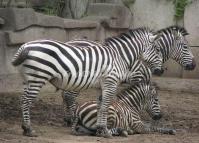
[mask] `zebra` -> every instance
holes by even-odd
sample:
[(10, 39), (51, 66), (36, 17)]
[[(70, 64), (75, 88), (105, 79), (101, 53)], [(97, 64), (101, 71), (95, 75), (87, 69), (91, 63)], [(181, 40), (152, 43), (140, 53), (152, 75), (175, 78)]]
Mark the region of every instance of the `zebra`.
[[(65, 115), (64, 120), (66, 126), (71, 126), (72, 124), (74, 113), (77, 104), (75, 101), (76, 97), (80, 94), (78, 92), (70, 91), (64, 91), (62, 94), (64, 110)], [(151, 49), (153, 50), (148, 50), (144, 52), (142, 56), (142, 60), (143, 60), (147, 63), (151, 70), (152, 70), (153, 74), (160, 75), (164, 72), (163, 71), (159, 65), (162, 65), (159, 63), (162, 63), (162, 59), (157, 56), (160, 56), (159, 52), (157, 55), (154, 51), (159, 49)], [(102, 44), (100, 43), (85, 39), (76, 39), (65, 43), (75, 46), (77, 46), (81, 48), (87, 46), (95, 46), (97, 47)], [(115, 47), (119, 47), (123, 46), (128, 45), (128, 42), (121, 44), (119, 43), (122, 43), (118, 37), (112, 37), (106, 39), (105, 45), (115, 48)], [(136, 41), (136, 37), (135, 40), (132, 41), (132, 45), (139, 45), (139, 41)], [(128, 37), (128, 36), (129, 35), (123, 34), (122, 40), (125, 36)], [(129, 78), (134, 80), (130, 83), (135, 83), (134, 78)], [(142, 80), (137, 78), (139, 77), (135, 78), (139, 81), (141, 81)], [(139, 75), (137, 74), (133, 74), (137, 76)], [(128, 84), (130, 81), (127, 81)], [(139, 68), (138, 66), (137, 69)], [(142, 74), (141, 77), (142, 79)]]
[[(29, 42), (22, 45), (12, 59), (12, 65), (18, 67), (24, 81), (24, 92), (21, 97), (23, 122), (22, 123), (23, 135), (28, 136), (37, 136), (31, 126), (30, 115), (30, 106), (33, 100), (39, 94), (40, 90), (48, 81), (58, 89), (69, 91), (79, 91), (90, 88), (96, 85), (100, 86), (102, 90), (102, 99), (99, 108), (97, 125), (98, 131), (96, 135), (106, 137), (112, 136), (108, 133), (107, 126), (107, 110), (110, 103), (116, 93), (117, 87), (120, 83), (126, 79), (130, 69), (143, 52), (147, 50), (152, 50), (155, 41), (158, 36), (148, 28), (139, 28), (137, 29), (131, 30), (117, 37), (122, 42), (126, 41), (139, 40), (139, 47), (133, 45), (126, 47), (110, 47), (103, 45), (97, 47), (88, 46), (81, 48), (57, 41), (53, 40), (38, 40)], [(125, 40), (123, 35), (127, 36)]]
[(158, 40), (156, 42), (156, 46), (159, 47), (158, 50), (160, 49), (161, 55), (162, 55), (163, 63), (164, 63), (169, 59), (171, 58), (172, 59), (182, 66), (185, 70), (194, 70), (196, 66), (196, 63), (193, 55), (185, 36), (189, 34), (188, 33), (187, 31), (184, 27), (176, 26), (172, 26), (165, 28), (158, 31), (157, 30), (157, 34), (160, 34), (160, 36)]
[[(178, 26), (171, 26), (157, 31), (157, 34), (159, 34), (159, 38), (156, 42), (155, 45), (157, 50), (160, 50), (162, 62), (165, 63), (168, 59), (172, 59), (178, 63), (186, 70), (193, 70), (196, 66), (196, 64), (192, 53), (188, 45), (188, 43), (185, 37), (188, 33), (186, 29), (182, 27)], [(77, 92), (69, 91), (64, 91), (62, 95), (63, 99), (63, 103), (65, 108), (65, 116), (64, 120), (67, 125), (68, 126), (72, 125), (71, 124), (72, 117), (74, 116), (74, 111), (76, 107), (76, 103), (74, 101), (78, 94)], [(66, 43), (79, 46), (92, 45), (96, 45), (100, 43), (86, 40), (74, 40)], [(153, 56), (153, 55), (149, 58), (150, 60), (145, 59), (146, 62), (148, 66), (152, 69), (152, 65), (159, 64), (150, 59), (155, 56)], [(109, 45), (107, 40), (105, 40), (105, 44), (107, 44), (110, 46), (114, 46), (110, 41)], [(143, 53), (143, 57), (146, 57), (146, 55), (150, 55), (152, 54), (147, 54), (147, 52), (146, 52), (145, 56)]]
[[(173, 129), (164, 128), (160, 128), (152, 126), (146, 126), (141, 119), (140, 114), (141, 110), (146, 110), (149, 115), (155, 120), (157, 120), (161, 118), (159, 101), (157, 96), (158, 94), (154, 86), (150, 85), (150, 69), (141, 63), (141, 70), (144, 76), (146, 74), (145, 81), (138, 84), (131, 85), (128, 89), (126, 89), (121, 92), (116, 96), (116, 100), (112, 102), (108, 109), (108, 119), (107, 117), (108, 122), (107, 124), (110, 134), (115, 135), (125, 135), (138, 133), (141, 134), (146, 133), (157, 132), (167, 134), (175, 134), (176, 131)], [(85, 134), (94, 135), (96, 131), (97, 113), (97, 105), (96, 101), (88, 101), (77, 107), (75, 114), (75, 118), (72, 127), (72, 133), (75, 135), (80, 135)]]

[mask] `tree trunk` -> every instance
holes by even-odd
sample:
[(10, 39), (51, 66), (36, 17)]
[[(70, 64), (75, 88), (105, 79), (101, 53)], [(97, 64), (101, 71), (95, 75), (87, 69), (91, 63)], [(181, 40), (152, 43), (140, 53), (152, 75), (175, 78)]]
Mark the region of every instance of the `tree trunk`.
[(89, 2), (89, 0), (67, 0), (65, 1), (69, 1), (69, 8), (72, 18), (77, 19), (82, 18), (86, 14)]

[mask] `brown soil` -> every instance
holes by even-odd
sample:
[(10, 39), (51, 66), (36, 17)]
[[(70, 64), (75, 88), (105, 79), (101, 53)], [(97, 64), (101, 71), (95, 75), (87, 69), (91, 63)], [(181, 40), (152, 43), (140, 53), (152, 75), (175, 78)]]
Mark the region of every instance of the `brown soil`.
[[(66, 143), (87, 143), (92, 142), (96, 143), (100, 142), (133, 143), (199, 143), (199, 96), (196, 94), (177, 92), (179, 93), (175, 92), (159, 91), (161, 106), (164, 117), (157, 123), (159, 126), (166, 127), (175, 128), (177, 131), (176, 135), (144, 134), (146, 135), (132, 135), (126, 138), (124, 137), (115, 137), (111, 139), (107, 139), (103, 138), (88, 136), (74, 136), (70, 134), (70, 128), (63, 127), (63, 112), (61, 104), (61, 96), (45, 95), (41, 96), (35, 103), (32, 109), (31, 115), (33, 127), (39, 135), (39, 137), (30, 138), (22, 136), (22, 131), (20, 127), (21, 123), (20, 121), (21, 119), (20, 107), (18, 94), (4, 94), (0, 95), (0, 143)], [(95, 91), (90, 91), (79, 97), (79, 103), (89, 99), (96, 99), (92, 96), (99, 93)]]

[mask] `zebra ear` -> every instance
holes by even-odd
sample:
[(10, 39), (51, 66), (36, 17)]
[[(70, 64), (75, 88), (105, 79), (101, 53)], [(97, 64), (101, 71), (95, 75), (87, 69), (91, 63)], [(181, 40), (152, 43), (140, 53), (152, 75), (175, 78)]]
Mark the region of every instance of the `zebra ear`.
[(156, 41), (156, 40), (158, 37), (159, 36), (155, 34), (150, 37), (150, 41), (152, 42)]
[(153, 41), (156, 41), (160, 39), (162, 35), (162, 33), (155, 33), (153, 36)]
[(186, 31), (183, 31), (182, 34), (184, 36), (188, 35), (190, 34)]
[(175, 40), (179, 40), (180, 39), (182, 35), (178, 34), (180, 33), (176, 31), (173, 31), (173, 33)]
[(183, 27), (182, 26), (179, 30), (182, 35), (184, 36), (189, 35), (189, 34), (185, 28)]

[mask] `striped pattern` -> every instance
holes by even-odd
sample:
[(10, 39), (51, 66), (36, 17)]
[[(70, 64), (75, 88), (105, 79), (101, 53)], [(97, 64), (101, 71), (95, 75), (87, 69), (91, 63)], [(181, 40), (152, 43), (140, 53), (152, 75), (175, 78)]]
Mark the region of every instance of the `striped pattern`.
[[(62, 94), (63, 100), (63, 101), (65, 117), (64, 119), (67, 126), (71, 126), (72, 120), (73, 120), (72, 117), (74, 116), (74, 112), (76, 108), (76, 104), (75, 99), (79, 93), (78, 92), (70, 91), (66, 91)], [(142, 56), (145, 62), (147, 62), (147, 63), (152, 71), (157, 70), (161, 70), (162, 64), (161, 54), (157, 52), (157, 47), (151, 48), (146, 47), (149, 48), (145, 51), (144, 52)], [(137, 64), (135, 64), (131, 67), (130, 72), (129, 72), (125, 75), (127, 76), (124, 82), (132, 84), (133, 82), (133, 84), (141, 81), (142, 79), (143, 74), (137, 69), (140, 69), (140, 66), (137, 61)], [(73, 40), (66, 43), (81, 48), (86, 46), (97, 47), (102, 44), (100, 44), (100, 43), (84, 39), (81, 39), (77, 40)], [(108, 38), (105, 43), (105, 45), (111, 47), (115, 49), (117, 49), (117, 47), (120, 47), (121, 50), (123, 48), (120, 46), (126, 46), (119, 43), (122, 43), (118, 37), (111, 37), (113, 38)], [(132, 45), (137, 46), (139, 46), (139, 40), (134, 40)], [(128, 45), (129, 44), (127, 41), (126, 45)], [(134, 43), (137, 42), (138, 42), (138, 44)]]
[[(186, 35), (188, 35), (187, 31), (183, 28), (178, 26), (173, 26), (166, 28), (158, 31), (158, 32), (161, 36), (160, 37), (157, 41), (156, 45), (156, 49), (160, 51), (162, 56), (163, 62), (165, 62), (170, 58), (174, 59), (177, 62), (181, 65), (186, 69), (191, 70), (195, 68), (195, 62), (191, 51), (189, 47), (188, 48), (188, 43), (186, 39), (185, 38)], [(74, 40), (76, 41), (71, 41), (70, 45), (71, 44), (78, 44), (80, 47), (82, 42), (87, 45), (91, 44), (88, 42), (90, 41), (79, 40)], [(151, 60), (150, 61), (146, 59), (145, 60), (149, 66), (150, 67), (154, 66), (156, 63)], [(143, 57), (147, 57), (146, 54), (151, 55), (146, 52), (145, 51)], [(67, 94), (71, 96), (72, 95), (66, 92), (64, 97), (67, 97)], [(68, 119), (70, 119), (70, 114), (66, 116), (68, 116)], [(152, 58), (155, 56), (151, 56)]]
[[(196, 66), (194, 58), (192, 53), (188, 45), (188, 43), (185, 37), (188, 33), (185, 28), (177, 26), (173, 26), (166, 28), (162, 29), (157, 32), (160, 36), (158, 40), (156, 42), (156, 48), (160, 53), (161, 57), (164, 63), (165, 62), (171, 58), (177, 62), (183, 67), (188, 70), (193, 70)], [(71, 106), (73, 105), (73, 108), (67, 108), (66, 112), (65, 110), (66, 116), (66, 122), (70, 122), (72, 114), (74, 111), (76, 104), (72, 104), (75, 99), (71, 98), (72, 94), (69, 92), (65, 92), (62, 96), (66, 99), (70, 99), (71, 102), (70, 101)], [(152, 69), (153, 66), (158, 65), (158, 62), (154, 55), (150, 54), (151, 51), (146, 51), (143, 53), (143, 57), (149, 67)], [(95, 45), (99, 43), (94, 43), (90, 41), (84, 40), (75, 40), (68, 43), (79, 46), (88, 45)], [(119, 44), (117, 44), (116, 40), (110, 40), (109, 46), (113, 46), (114, 47), (115, 45), (119, 46)], [(135, 76), (131, 79), (135, 80)], [(64, 101), (65, 106), (67, 107), (67, 106)], [(157, 61), (157, 63), (155, 62), (153, 61)], [(69, 110), (73, 109), (73, 111)]]
[(165, 28), (158, 31), (157, 33), (161, 35), (157, 42), (157, 47), (159, 47), (161, 51), (162, 55), (163, 62), (165, 62), (170, 58), (174, 60), (182, 66), (186, 70), (192, 70), (194, 69), (196, 65), (195, 62), (194, 57), (185, 36), (189, 34), (188, 33), (186, 29), (182, 27), (176, 26), (170, 26), (172, 27)]
[[(160, 108), (157, 95), (156, 89), (148, 83), (146, 82), (142, 82), (142, 83), (134, 85), (118, 94), (116, 100), (109, 106), (108, 115), (108, 126), (109, 132), (113, 135), (119, 135), (123, 133), (123, 131), (127, 131), (128, 134), (137, 133), (147, 133), (156, 132), (170, 134), (175, 134), (175, 130), (163, 128), (159, 128), (151, 126), (152, 127), (147, 127), (141, 120), (140, 113), (142, 110), (146, 110), (152, 118), (154, 118), (159, 119), (156, 117), (160, 117)], [(73, 134), (77, 135), (82, 134), (95, 134), (96, 130), (97, 114), (97, 103), (94, 101), (90, 101), (83, 104), (77, 108), (76, 113), (76, 117), (72, 127)], [(142, 66), (142, 70), (146, 70), (147, 69), (143, 64)]]
[(24, 130), (24, 135), (32, 136), (32, 132), (30, 122), (30, 114), (29, 114), (31, 102), (39, 93), (41, 88), (48, 81), (56, 87), (56, 88), (71, 91), (78, 91), (92, 87), (98, 84), (101, 86), (102, 92), (102, 99), (99, 110), (97, 124), (102, 132), (102, 136), (109, 136), (106, 128), (107, 122), (107, 110), (113, 97), (115, 94), (119, 83), (126, 80), (130, 69), (146, 49), (153, 49), (153, 43), (155, 35), (149, 28), (139, 28), (134, 30), (130, 30), (126, 33), (114, 38), (118, 39), (121, 44), (126, 41), (131, 41), (136, 40), (140, 42), (139, 47), (131, 45), (131, 46), (114, 47), (105, 45), (80, 47), (69, 44), (51, 40), (43, 40), (33, 41), (22, 45), (12, 60), (12, 64), (19, 67), (19, 70), (23, 76), (24, 80), (24, 93), (22, 96), (22, 102), (23, 122), (22, 127)]

